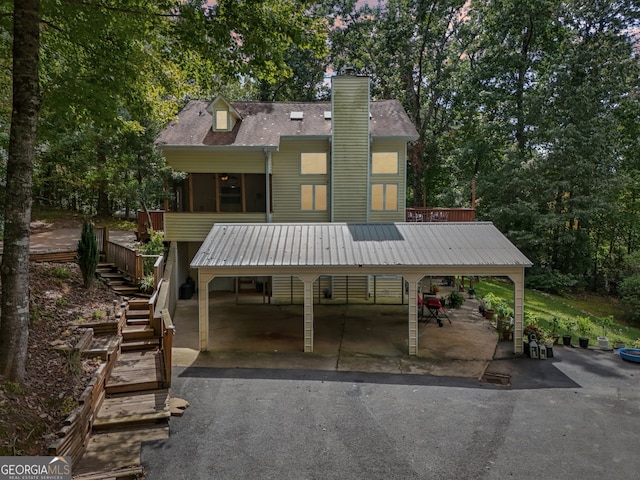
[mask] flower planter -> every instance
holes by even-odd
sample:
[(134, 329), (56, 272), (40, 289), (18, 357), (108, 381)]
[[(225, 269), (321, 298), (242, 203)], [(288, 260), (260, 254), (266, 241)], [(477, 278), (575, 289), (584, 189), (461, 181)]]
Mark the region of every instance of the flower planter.
[(579, 337), (579, 344), (581, 348), (588, 348), (589, 342), (589, 338), (587, 337)]
[(484, 315), (486, 319), (490, 320), (494, 320), (493, 319), (495, 313), (495, 310), (493, 309), (485, 309), (484, 311)]
[(597, 340), (599, 347), (604, 348), (609, 348), (609, 341), (607, 337), (597, 337)]
[(566, 346), (571, 346), (571, 342), (572, 336), (570, 335), (563, 335), (563, 345)]

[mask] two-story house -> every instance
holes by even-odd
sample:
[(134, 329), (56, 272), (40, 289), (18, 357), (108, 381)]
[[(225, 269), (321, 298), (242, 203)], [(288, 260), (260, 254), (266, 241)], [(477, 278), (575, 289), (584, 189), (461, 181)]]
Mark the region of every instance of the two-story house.
[[(190, 101), (175, 120), (164, 129), (156, 141), (170, 167), (186, 175), (174, 188), (175, 197), (165, 217), (165, 238), (172, 243), (174, 289), (188, 277), (197, 278), (200, 307), (200, 337), (202, 350), (208, 349), (209, 292), (216, 291), (260, 290), (272, 303), (304, 303), (305, 351), (313, 351), (313, 304), (320, 302), (374, 302), (379, 296), (392, 297), (409, 306), (409, 353), (417, 354), (416, 284), (427, 275), (484, 274), (506, 264), (519, 284), (528, 260), (490, 224), (479, 222), (465, 224), (405, 224), (407, 145), (419, 136), (400, 103), (394, 100), (370, 101), (369, 77), (353, 75), (333, 76), (331, 102), (298, 103), (290, 102), (232, 102), (220, 96), (211, 102)], [(458, 264), (460, 256), (450, 256), (451, 244), (456, 252), (473, 248), (475, 238), (491, 239), (506, 257), (488, 266), (479, 252)]]

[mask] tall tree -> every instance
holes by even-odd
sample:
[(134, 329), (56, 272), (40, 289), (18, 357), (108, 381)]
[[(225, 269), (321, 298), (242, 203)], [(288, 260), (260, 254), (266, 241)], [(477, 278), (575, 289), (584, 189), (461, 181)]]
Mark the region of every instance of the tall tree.
[[(284, 59), (284, 52), (293, 45), (319, 52), (325, 49), (323, 21), (309, 14), (306, 0), (218, 1), (213, 7), (200, 0), (179, 1), (105, 0), (99, 2), (66, 0), (40, 2), (36, 0), (15, 0), (13, 6), (12, 109), (6, 178), (4, 255), (0, 266), (2, 286), (0, 329), (0, 371), (16, 382), (24, 379), (27, 354), (29, 315), (29, 232), (37, 125), (41, 101), (39, 82), (45, 87), (39, 151), (60, 151), (58, 132), (64, 131), (63, 140), (82, 138), (91, 140), (91, 148), (84, 148), (83, 155), (92, 154), (94, 162), (91, 168), (105, 205), (108, 199), (109, 169), (110, 156), (142, 162), (142, 156), (114, 154), (112, 137), (137, 131), (142, 139), (147, 127), (168, 118), (191, 91), (207, 91), (203, 84), (213, 82), (209, 72), (224, 78), (248, 77), (271, 80), (291, 73)], [(186, 69), (206, 57), (209, 69), (198, 80), (202, 82), (197, 88), (176, 89), (176, 84), (187, 85), (195, 80)], [(41, 170), (73, 168), (60, 157)], [(73, 159), (76, 155), (73, 144), (62, 149)], [(134, 167), (139, 179), (146, 172), (142, 166)], [(6, 15), (1, 15), (0, 29), (4, 28)], [(185, 48), (195, 53), (191, 58)]]
[(40, 103), (39, 76), (38, 72), (40, 40), (39, 26), (40, 0), (15, 0), (13, 18), (12, 80), (13, 84), (12, 109), (7, 167), (5, 208), (4, 248), (0, 270), (2, 289), (0, 323), (0, 370), (9, 380), (22, 382), (25, 378), (29, 330), (29, 249), (31, 210), (32, 200), (31, 195), (33, 162), (36, 144), (36, 132)]
[(337, 26), (331, 36), (333, 67), (353, 66), (372, 74), (372, 93), (379, 98), (397, 98), (402, 102), (421, 137), (409, 147), (410, 201), (416, 206), (435, 202), (438, 185), (446, 183), (448, 179), (443, 168), (442, 142), (446, 141), (454, 117), (452, 111), (458, 71), (470, 38), (466, 29), (466, 0), (436, 0), (426, 1), (404, 0), (390, 0), (372, 8), (366, 5), (360, 6), (348, 1), (332, 6)]

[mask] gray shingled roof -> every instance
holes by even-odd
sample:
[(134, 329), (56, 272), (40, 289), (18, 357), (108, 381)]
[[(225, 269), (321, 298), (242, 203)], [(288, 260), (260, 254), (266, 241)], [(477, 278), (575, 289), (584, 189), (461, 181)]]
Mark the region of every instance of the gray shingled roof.
[(315, 267), (356, 266), (377, 267), (400, 266), (526, 267), (532, 264), (491, 222), (443, 223), (400, 223), (378, 224), (318, 223), (247, 224), (223, 223), (215, 224), (191, 263), (191, 267)]
[[(178, 115), (178, 119), (165, 127), (157, 138), (156, 143), (162, 146), (203, 146), (252, 147), (261, 148), (268, 147), (277, 148), (282, 137), (329, 137), (331, 133), (331, 121), (324, 118), (324, 111), (331, 111), (331, 104), (327, 102), (304, 103), (286, 102), (229, 102), (243, 118), (232, 132), (211, 132), (212, 116), (206, 111), (209, 101), (190, 101)], [(419, 136), (400, 103), (395, 100), (371, 101), (371, 135), (375, 138), (397, 138), (407, 140), (416, 140)], [(303, 120), (290, 120), (291, 111), (303, 112)]]

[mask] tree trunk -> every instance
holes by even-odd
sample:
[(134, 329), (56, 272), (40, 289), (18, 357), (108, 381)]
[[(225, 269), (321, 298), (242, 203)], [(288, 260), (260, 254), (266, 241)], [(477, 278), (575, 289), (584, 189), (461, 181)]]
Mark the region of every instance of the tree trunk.
[(4, 249), (0, 271), (2, 285), (0, 327), (0, 371), (10, 381), (23, 382), (25, 377), (29, 331), (29, 252), (33, 165), (35, 152), (37, 119), (40, 106), (39, 73), (39, 0), (14, 0), (13, 62), (13, 101), (8, 154), (5, 211)]

